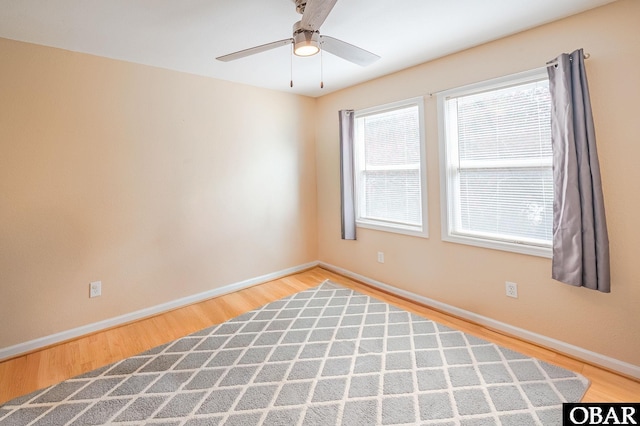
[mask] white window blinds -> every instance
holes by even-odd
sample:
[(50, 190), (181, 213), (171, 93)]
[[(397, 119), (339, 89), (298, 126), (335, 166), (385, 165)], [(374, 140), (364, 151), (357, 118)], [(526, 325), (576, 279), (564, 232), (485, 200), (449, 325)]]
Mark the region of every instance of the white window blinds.
[(422, 147), (420, 107), (413, 101), (408, 105), (403, 105), (385, 109), (363, 113), (356, 112), (355, 123), (357, 186), (357, 200), (358, 219), (360, 223), (375, 223), (390, 227), (398, 226), (421, 231), (423, 223), (422, 194)]
[(453, 235), (460, 235), (519, 244), (549, 247), (552, 239), (553, 197), (550, 115), (550, 98), (546, 79), (457, 95), (452, 94), (445, 98), (448, 198), (449, 232)]

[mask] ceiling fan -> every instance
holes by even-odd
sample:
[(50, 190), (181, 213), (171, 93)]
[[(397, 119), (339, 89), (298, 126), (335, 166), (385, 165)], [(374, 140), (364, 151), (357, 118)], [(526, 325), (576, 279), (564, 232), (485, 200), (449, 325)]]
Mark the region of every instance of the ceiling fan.
[(379, 56), (363, 49), (338, 39), (324, 35), (320, 35), (319, 29), (333, 8), (337, 0), (293, 0), (296, 6), (296, 11), (302, 15), (302, 19), (293, 25), (293, 34), (291, 38), (281, 40), (253, 47), (218, 57), (216, 59), (225, 62), (235, 60), (279, 47), (294, 44), (293, 53), (298, 56), (312, 56), (323, 50), (353, 63), (363, 66), (367, 66), (378, 60)]

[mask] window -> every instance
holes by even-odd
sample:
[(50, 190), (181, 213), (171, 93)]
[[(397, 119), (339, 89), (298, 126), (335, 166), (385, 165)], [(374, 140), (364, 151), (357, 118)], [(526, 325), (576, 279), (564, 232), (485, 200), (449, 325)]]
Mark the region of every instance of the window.
[(422, 98), (417, 98), (364, 110), (356, 111), (354, 116), (356, 195), (356, 222), (357, 226), (413, 235), (427, 237), (425, 154), (423, 131), (423, 105)]
[(550, 112), (551, 103), (546, 72), (542, 71), (504, 78), (444, 92), (438, 96), (441, 132), (441, 156), (443, 223), (443, 240), (549, 257), (551, 252), (553, 213), (553, 192)]

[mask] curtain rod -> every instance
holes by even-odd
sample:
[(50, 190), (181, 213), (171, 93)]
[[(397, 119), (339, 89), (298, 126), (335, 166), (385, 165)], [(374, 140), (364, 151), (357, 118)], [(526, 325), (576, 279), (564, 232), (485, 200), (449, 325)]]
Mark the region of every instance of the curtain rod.
[[(555, 59), (547, 63), (546, 67), (549, 67), (557, 64), (557, 59)], [(588, 53), (584, 53), (583, 56), (584, 59), (586, 60), (590, 58), (590, 54)], [(571, 56), (570, 59), (571, 61)]]
[[(520, 72), (512, 74), (508, 74), (511, 75), (516, 75), (518, 74), (530, 72), (538, 70), (542, 70), (554, 65), (558, 63), (556, 58), (548, 63), (543, 67), (541, 67), (527, 71)], [(446, 91), (454, 89), (455, 88), (451, 88), (449, 89), (444, 89), (428, 93), (429, 98), (430, 97), (434, 97), (433, 96)], [(590, 54), (586, 52), (583, 56), (585, 60), (590, 58)], [(509, 75), (505, 75), (500, 77), (495, 77), (498, 78), (503, 78), (508, 76)], [(458, 86), (456, 87), (460, 87), (462, 86)]]

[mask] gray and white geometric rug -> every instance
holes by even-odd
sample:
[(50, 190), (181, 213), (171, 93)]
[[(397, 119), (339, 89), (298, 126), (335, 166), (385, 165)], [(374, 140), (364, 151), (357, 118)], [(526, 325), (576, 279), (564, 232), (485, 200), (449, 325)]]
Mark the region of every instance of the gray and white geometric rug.
[(0, 425), (186, 425), (191, 426), (208, 425), (421, 425), (561, 425), (563, 402), (579, 402), (588, 387), (588, 381), (579, 375), (428, 320), (367, 296), (327, 281), (320, 286), (271, 303), (236, 318), (119, 362), (0, 405)]

